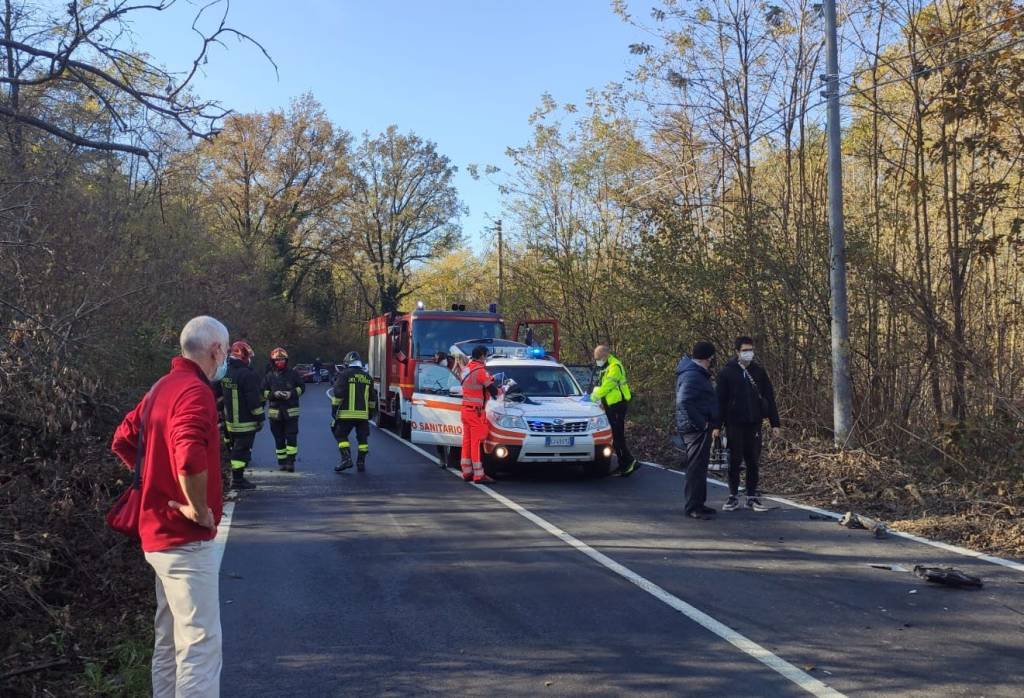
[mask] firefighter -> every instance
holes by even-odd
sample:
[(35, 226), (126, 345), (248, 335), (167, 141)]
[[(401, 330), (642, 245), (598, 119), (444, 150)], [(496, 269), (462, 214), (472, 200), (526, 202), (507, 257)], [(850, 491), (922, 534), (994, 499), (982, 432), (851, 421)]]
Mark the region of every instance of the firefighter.
[(244, 472), (252, 458), (252, 449), (256, 433), (261, 429), (265, 414), (264, 403), (262, 399), (260, 378), (251, 367), (254, 353), (250, 345), (244, 341), (236, 341), (231, 347), (226, 376), (215, 388), (223, 417), (230, 456), (233, 489), (252, 489), (256, 486), (245, 479)]
[(337, 440), (340, 453), (340, 460), (334, 471), (339, 472), (349, 469), (353, 466), (351, 455), (349, 437), (351, 431), (355, 429), (358, 446), (358, 452), (356, 465), (359, 472), (365, 471), (366, 458), (369, 451), (368, 439), (370, 413), (376, 408), (376, 394), (371, 376), (366, 371), (357, 352), (347, 354), (344, 361), (346, 368), (336, 376), (331, 392), (332, 413), (332, 430)]
[(625, 426), (626, 415), (632, 396), (621, 361), (611, 353), (607, 345), (599, 345), (594, 351), (595, 362), (600, 371), (597, 377), (597, 384), (588, 398), (593, 402), (600, 402), (604, 408), (613, 433), (613, 446), (617, 456), (619, 474), (623, 477), (628, 477), (637, 469), (638, 462), (631, 453), (626, 443)]
[(488, 348), (479, 344), (472, 351), (471, 360), (465, 368), (465, 374), (462, 378), (462, 400), (461, 415), (463, 442), (460, 462), (463, 480), (467, 482), (482, 483), (491, 483), (495, 481), (484, 472), (482, 462), (482, 445), (488, 434), (488, 424), (485, 412), (487, 395), (495, 399), (498, 395), (498, 389), (494, 378), (488, 373), (484, 363)]
[(298, 451), (297, 440), (300, 413), (299, 398), (304, 390), (304, 383), (295, 371), (288, 366), (288, 355), (285, 349), (278, 347), (270, 353), (272, 368), (264, 377), (262, 388), (263, 399), (268, 401), (267, 415), (275, 442), (277, 462), (281, 471), (293, 472)]

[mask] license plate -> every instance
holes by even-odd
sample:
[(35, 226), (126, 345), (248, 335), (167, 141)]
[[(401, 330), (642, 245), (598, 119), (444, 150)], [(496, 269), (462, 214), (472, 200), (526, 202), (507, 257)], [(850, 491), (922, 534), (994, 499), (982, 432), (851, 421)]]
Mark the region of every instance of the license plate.
[(574, 437), (570, 436), (548, 436), (546, 439), (546, 446), (553, 446), (570, 447), (574, 445)]

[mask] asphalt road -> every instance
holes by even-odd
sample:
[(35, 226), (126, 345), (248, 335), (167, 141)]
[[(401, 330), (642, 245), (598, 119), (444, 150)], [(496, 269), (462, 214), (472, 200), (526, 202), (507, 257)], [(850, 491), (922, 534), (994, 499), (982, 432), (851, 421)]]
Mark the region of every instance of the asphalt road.
[[(898, 538), (874, 540), (869, 533), (810, 519), (807, 511), (785, 507), (766, 513), (720, 513), (715, 521), (695, 522), (681, 516), (682, 475), (646, 466), (629, 479), (588, 480), (566, 467), (506, 477), (490, 490), (467, 485), (386, 433), (373, 430), (368, 472), (333, 473), (337, 455), (323, 390), (314, 386), (303, 399), (297, 473), (277, 473), (269, 430), (260, 433), (251, 478), (260, 488), (239, 498), (235, 508), (222, 567), (225, 696), (620, 696), (783, 696), (807, 694), (865, 696), (1022, 696), (1024, 681), (1024, 573)], [(986, 580), (983, 591), (952, 590), (928, 585), (908, 573), (874, 569), (869, 563), (954, 565)], [(722, 504), (722, 489), (711, 487), (712, 505)]]

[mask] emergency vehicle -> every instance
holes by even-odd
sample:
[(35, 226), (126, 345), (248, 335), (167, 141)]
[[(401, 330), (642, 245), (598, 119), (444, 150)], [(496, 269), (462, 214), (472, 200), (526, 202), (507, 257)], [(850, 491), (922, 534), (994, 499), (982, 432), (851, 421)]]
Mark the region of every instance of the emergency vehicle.
[[(484, 344), (489, 349), (488, 371), (503, 375), (508, 387), (501, 399), (488, 401), (487, 416), (491, 423), (490, 436), (484, 445), (484, 464), (492, 472), (503, 465), (540, 462), (579, 462), (593, 475), (606, 475), (610, 469), (612, 434), (601, 406), (582, 402), (583, 391), (570, 371), (557, 360), (559, 345), (558, 326), (555, 320), (526, 320), (516, 323), (514, 337), (527, 339), (526, 343), (507, 339), (503, 319), (492, 305), (488, 312), (467, 311), (460, 305), (449, 311), (418, 309), (410, 313), (381, 316), (370, 320), (368, 364), (379, 398), (377, 426), (394, 429), (402, 437), (420, 445), (436, 447), (442, 466), (458, 467), (462, 441), (460, 380), (449, 370), (449, 354), (452, 346), (462, 346), (468, 356), (475, 345)], [(535, 332), (547, 328), (553, 350), (549, 353), (535, 341)]]

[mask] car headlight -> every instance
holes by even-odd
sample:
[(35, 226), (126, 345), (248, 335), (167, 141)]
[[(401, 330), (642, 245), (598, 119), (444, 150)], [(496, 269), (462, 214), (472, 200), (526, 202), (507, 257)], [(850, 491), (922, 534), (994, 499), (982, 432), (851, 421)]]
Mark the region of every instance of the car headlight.
[(590, 418), (590, 426), (591, 430), (597, 430), (604, 429), (609, 427), (609, 421), (606, 415), (601, 415)]
[(506, 414), (497, 415), (495, 422), (497, 426), (505, 428), (524, 430), (524, 431), (528, 429), (525, 420), (521, 416)]

